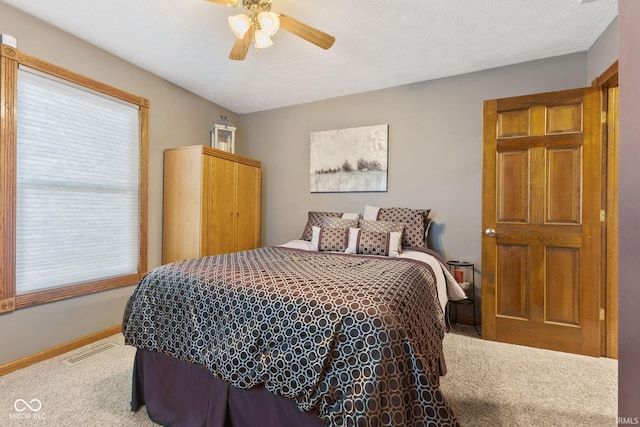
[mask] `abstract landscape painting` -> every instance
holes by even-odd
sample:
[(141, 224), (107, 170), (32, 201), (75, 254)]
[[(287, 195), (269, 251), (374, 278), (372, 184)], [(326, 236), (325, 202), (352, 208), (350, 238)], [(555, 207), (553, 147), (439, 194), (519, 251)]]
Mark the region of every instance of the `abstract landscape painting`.
[(382, 192), (387, 191), (388, 143), (388, 124), (315, 132), (311, 132), (310, 143), (310, 192)]

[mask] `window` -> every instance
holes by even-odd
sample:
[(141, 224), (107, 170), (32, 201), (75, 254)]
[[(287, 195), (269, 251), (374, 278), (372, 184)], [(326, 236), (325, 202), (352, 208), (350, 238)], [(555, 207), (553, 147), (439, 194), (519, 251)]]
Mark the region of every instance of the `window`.
[(0, 243), (4, 253), (0, 257), (0, 312), (112, 288), (135, 284), (146, 271), (146, 210), (147, 180), (146, 174), (148, 110), (147, 101), (23, 54), (3, 44), (0, 54), (0, 93), (3, 118), (0, 122), (0, 200)]

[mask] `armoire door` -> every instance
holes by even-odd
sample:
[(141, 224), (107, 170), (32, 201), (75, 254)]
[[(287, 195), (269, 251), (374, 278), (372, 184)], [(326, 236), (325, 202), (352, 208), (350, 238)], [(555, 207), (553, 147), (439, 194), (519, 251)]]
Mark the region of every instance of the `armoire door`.
[(482, 336), (486, 339), (595, 356), (600, 356), (601, 338), (600, 314), (601, 276), (601, 211), (602, 171), (600, 93), (597, 89), (587, 88), (486, 101), (484, 105), (483, 158), (482, 315)]
[(201, 256), (208, 256), (236, 252), (236, 243), (235, 239), (237, 218), (236, 201), (236, 162), (208, 155), (203, 155), (203, 170), (202, 177), (203, 181), (202, 206), (202, 241)]
[(237, 219), (236, 250), (240, 251), (252, 249), (259, 247), (260, 243), (260, 216), (261, 184), (261, 169), (254, 166), (238, 163), (237, 168), (236, 193)]

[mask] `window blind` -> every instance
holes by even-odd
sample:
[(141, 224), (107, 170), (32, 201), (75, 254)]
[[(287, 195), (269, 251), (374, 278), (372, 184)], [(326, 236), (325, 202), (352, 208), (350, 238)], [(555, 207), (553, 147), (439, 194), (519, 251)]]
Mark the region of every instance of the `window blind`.
[(27, 68), (20, 67), (18, 73), (17, 129), (16, 289), (18, 295), (138, 272), (139, 254), (139, 240), (140, 144), (138, 107)]

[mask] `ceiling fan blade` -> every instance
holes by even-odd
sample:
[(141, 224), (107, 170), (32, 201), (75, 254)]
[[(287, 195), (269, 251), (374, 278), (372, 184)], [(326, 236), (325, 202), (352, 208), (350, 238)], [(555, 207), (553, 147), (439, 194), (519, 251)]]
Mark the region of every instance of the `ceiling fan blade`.
[(253, 41), (254, 29), (253, 24), (242, 38), (236, 38), (236, 40), (229, 55), (229, 59), (241, 61), (245, 59), (252, 41)]
[(335, 43), (335, 38), (332, 36), (310, 26), (288, 16), (280, 14), (279, 16), (280, 22), (280, 28), (285, 30), (297, 36), (326, 50), (330, 48)]
[(226, 6), (233, 7), (238, 6), (238, 1), (236, 0), (204, 0), (210, 2)]

